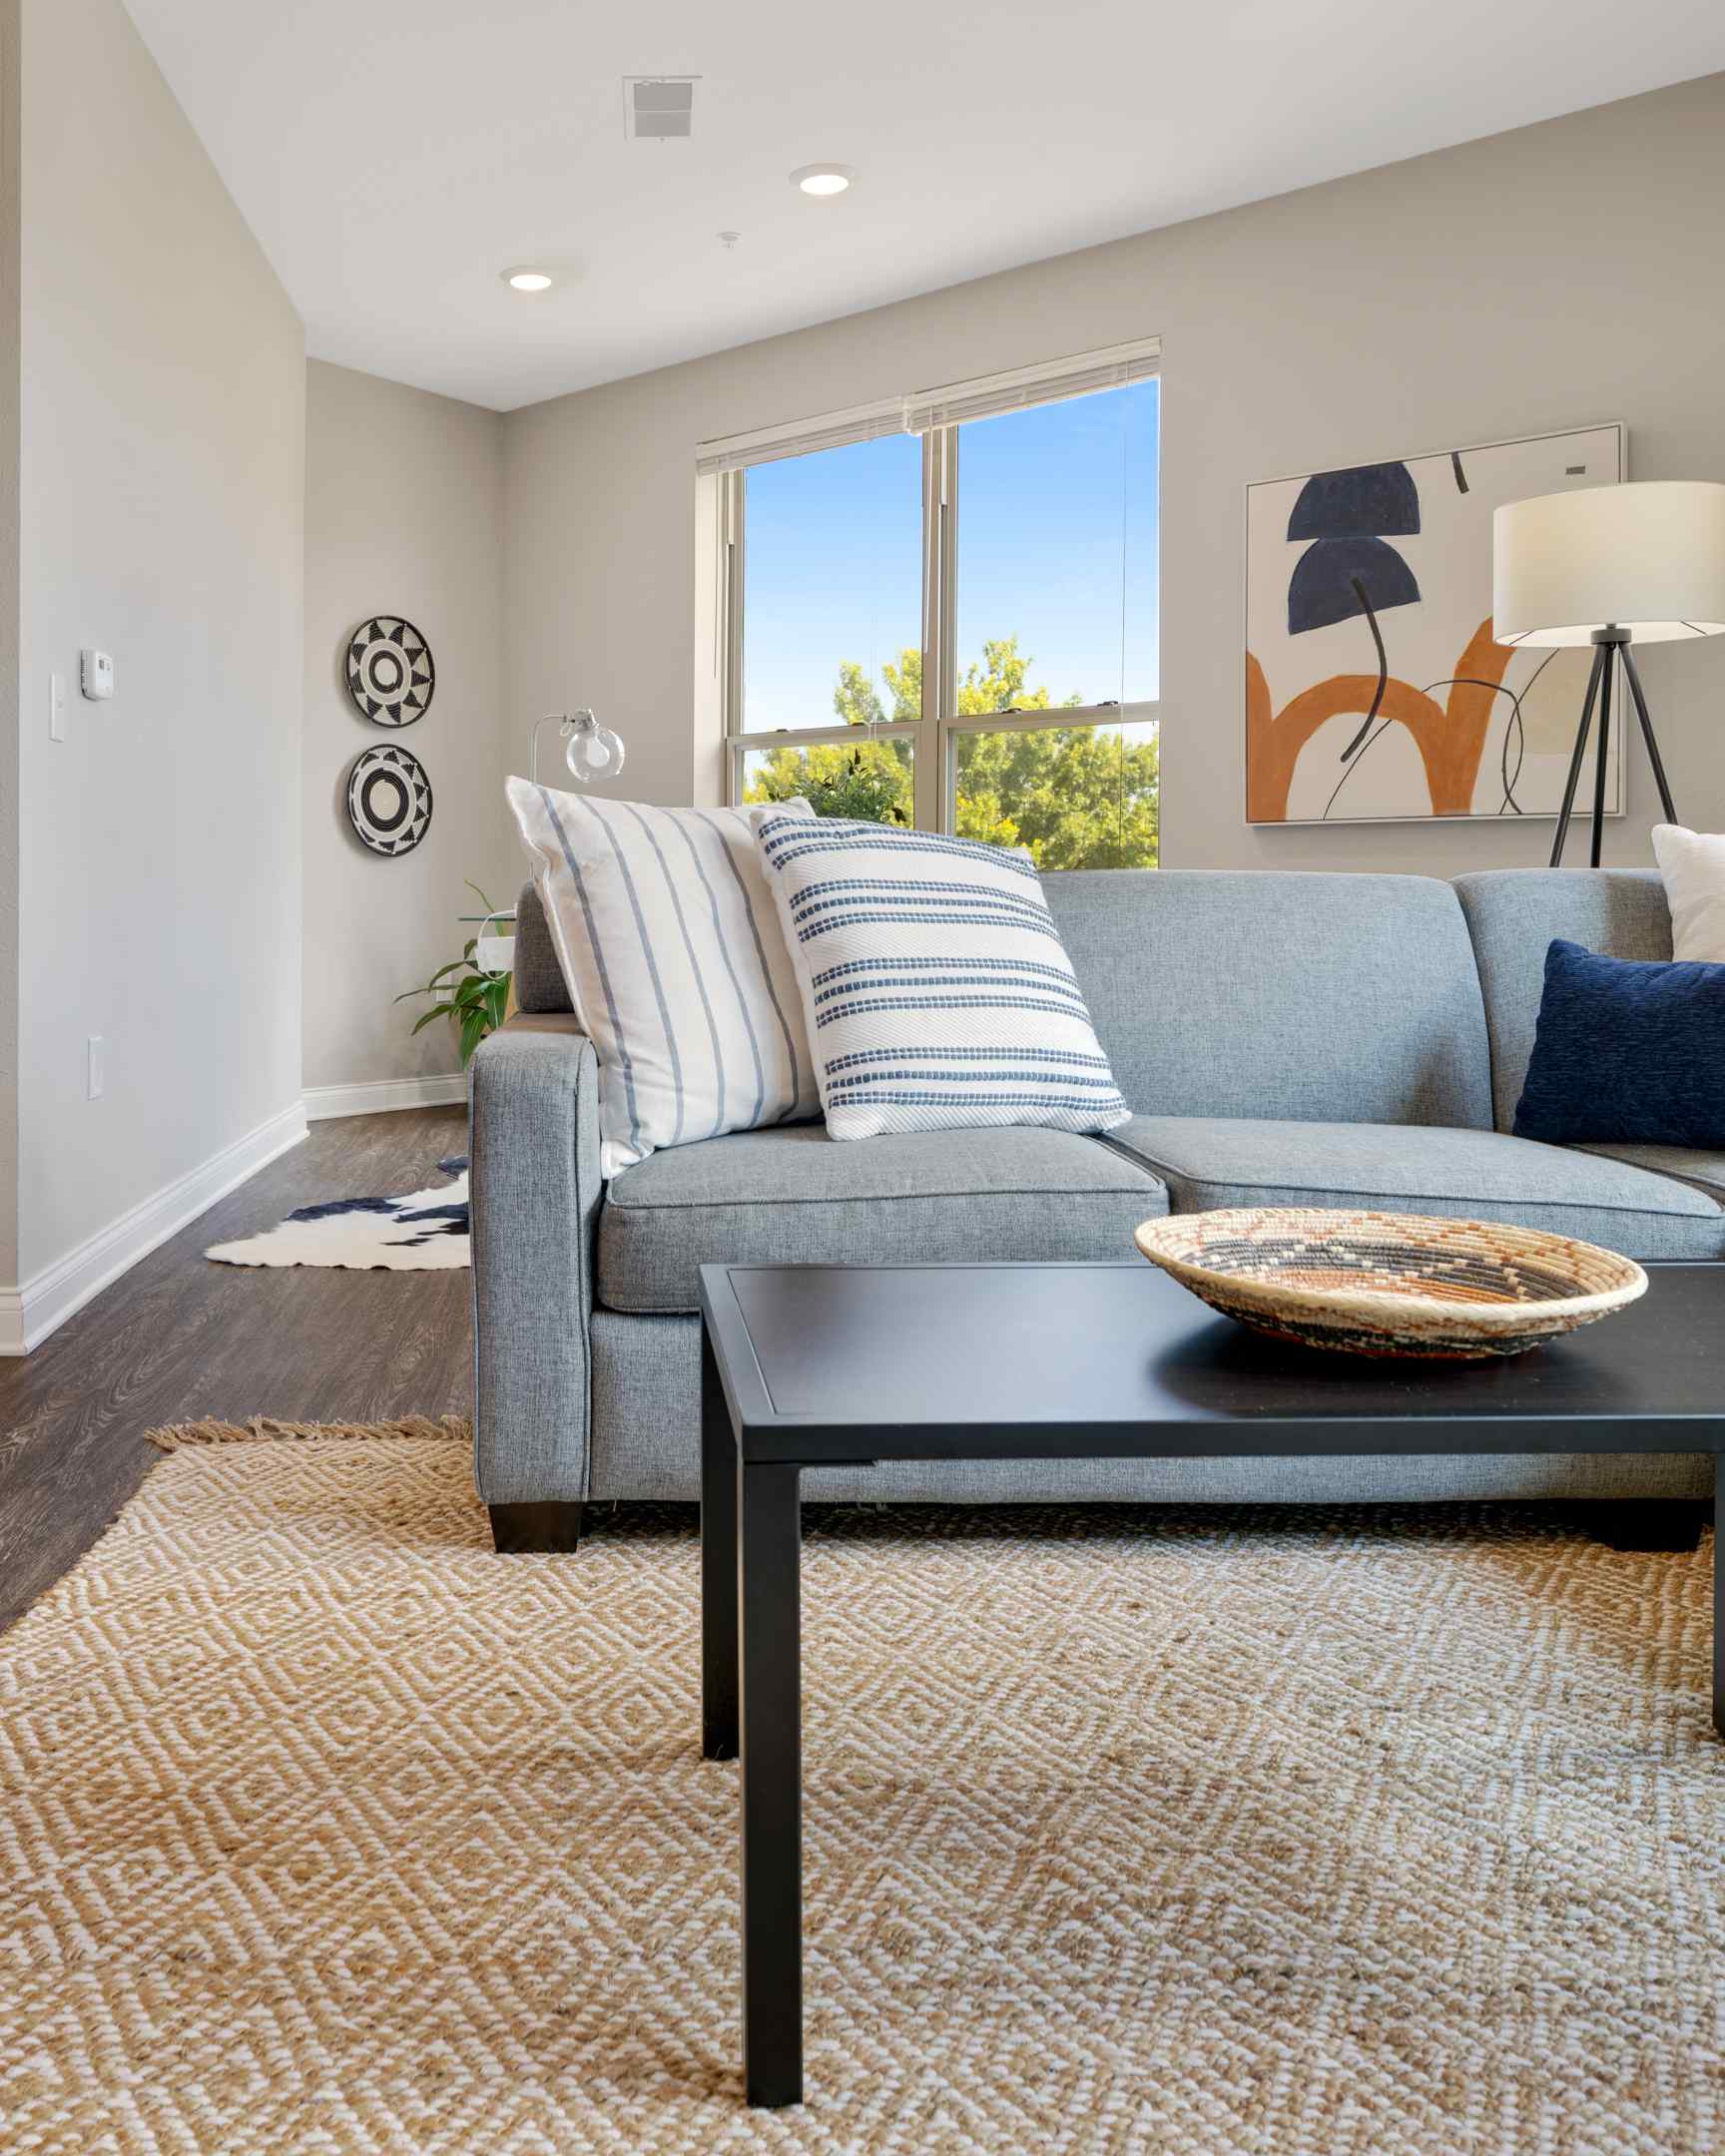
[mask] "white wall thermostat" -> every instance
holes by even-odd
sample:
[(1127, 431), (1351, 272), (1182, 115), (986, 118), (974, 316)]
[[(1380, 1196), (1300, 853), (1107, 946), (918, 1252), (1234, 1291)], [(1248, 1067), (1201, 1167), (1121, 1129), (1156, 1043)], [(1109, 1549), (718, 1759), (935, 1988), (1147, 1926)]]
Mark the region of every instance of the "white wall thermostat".
[(105, 700), (114, 696), (115, 686), (114, 664), (111, 655), (91, 649), (84, 649), (81, 654), (81, 686), (83, 697), (92, 700)]

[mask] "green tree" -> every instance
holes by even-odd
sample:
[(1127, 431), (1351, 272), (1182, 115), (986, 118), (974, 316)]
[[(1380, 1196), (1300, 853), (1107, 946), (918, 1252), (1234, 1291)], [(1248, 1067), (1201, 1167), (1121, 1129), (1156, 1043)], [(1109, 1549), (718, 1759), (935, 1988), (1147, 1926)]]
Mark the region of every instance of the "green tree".
[[(1155, 866), (1159, 847), (1159, 750), (1153, 725), (1105, 729), (1088, 725), (1029, 731), (995, 730), (957, 735), (957, 833), (986, 842), (1025, 846), (1041, 867)], [(908, 743), (867, 739), (857, 743), (778, 747), (765, 755), (750, 777), (745, 799), (763, 802), (808, 797), (820, 813), (909, 825), (913, 816), (913, 778)], [(857, 729), (921, 717), (921, 651), (911, 646), (881, 668), (883, 696), (861, 665), (843, 662), (833, 700), (836, 716)], [(1053, 708), (1049, 688), (1028, 682), (1030, 662), (1014, 637), (984, 641), (981, 660), (970, 663), (957, 685), (957, 712), (964, 717)]]
[(860, 726), (882, 723), (886, 716), (879, 696), (862, 666), (855, 662), (847, 661), (841, 664), (840, 679), (833, 698), (835, 714), (846, 724)]
[(958, 735), (957, 741), (957, 830), (963, 836), (999, 843), (1025, 845), (1040, 868), (1153, 867), (1159, 858), (1159, 750), (1152, 726), (1105, 730), (1087, 727)]
[[(909, 826), (913, 818), (913, 777), (908, 743), (865, 739), (854, 745), (833, 743), (778, 747), (762, 755), (750, 775), (744, 798), (750, 802), (775, 802), (801, 796), (813, 802), (818, 814)], [(834, 712), (846, 725), (862, 729), (882, 723), (887, 716), (879, 694), (861, 665), (843, 661), (833, 699)], [(919, 707), (919, 653), (916, 653)]]
[(819, 815), (909, 825), (913, 818), (913, 785), (907, 744), (865, 739), (858, 743), (818, 743), (799, 749), (784, 745), (765, 753), (749, 776), (744, 799), (752, 803), (782, 802), (800, 796), (812, 802)]

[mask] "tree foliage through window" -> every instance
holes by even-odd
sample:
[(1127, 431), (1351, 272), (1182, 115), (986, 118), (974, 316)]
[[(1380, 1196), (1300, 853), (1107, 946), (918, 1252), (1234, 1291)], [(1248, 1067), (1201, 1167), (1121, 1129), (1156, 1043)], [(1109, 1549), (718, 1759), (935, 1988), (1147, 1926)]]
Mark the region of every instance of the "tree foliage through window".
[[(956, 734), (956, 833), (990, 843), (1026, 846), (1040, 868), (1156, 866), (1159, 834), (1159, 748), (1154, 724), (962, 731)], [(913, 821), (913, 777), (909, 741), (871, 738), (869, 727), (921, 718), (921, 651), (911, 646), (883, 665), (878, 687), (857, 662), (843, 662), (833, 699), (836, 716), (862, 736), (859, 741), (786, 745), (751, 754), (744, 797), (749, 803), (808, 798), (819, 813), (906, 825)], [(1027, 683), (1032, 658), (1019, 652), (1016, 635), (984, 643), (982, 657), (966, 667), (957, 687), (957, 714), (964, 718), (1055, 707), (1048, 687)]]

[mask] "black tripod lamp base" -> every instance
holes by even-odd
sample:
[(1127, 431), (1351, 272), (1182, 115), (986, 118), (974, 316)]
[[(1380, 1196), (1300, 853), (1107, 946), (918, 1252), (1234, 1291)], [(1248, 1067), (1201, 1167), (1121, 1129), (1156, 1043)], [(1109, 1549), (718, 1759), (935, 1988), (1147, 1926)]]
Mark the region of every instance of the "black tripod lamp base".
[(1613, 701), (1625, 686), (1632, 701), (1659, 795), (1665, 821), (1676, 822), (1677, 817), (1653, 726), (1632, 652), (1630, 631), (1613, 626), (1593, 632), (1594, 655), (1549, 860), (1552, 867), (1560, 866), (1591, 733), (1596, 721), (1590, 866), (1600, 866)]

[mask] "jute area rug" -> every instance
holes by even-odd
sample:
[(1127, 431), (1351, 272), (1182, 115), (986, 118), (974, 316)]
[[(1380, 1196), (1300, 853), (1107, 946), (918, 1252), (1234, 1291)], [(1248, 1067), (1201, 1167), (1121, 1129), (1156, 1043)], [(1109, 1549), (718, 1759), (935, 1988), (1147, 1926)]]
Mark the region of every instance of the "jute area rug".
[(0, 2148), (13, 2152), (403, 2152), (1171, 2151), (1251, 2156), (1665, 2156), (1725, 2148), (1725, 1750), (1708, 1731), (1708, 1557), (1617, 1554), (1537, 1511), (814, 1513), (806, 1558), (809, 2104), (761, 2115), (739, 2104), (735, 1768), (697, 1759), (698, 1554), (689, 1509), (620, 1510), (574, 1558), (493, 1556), (458, 1429), (416, 1423), (386, 1434), (185, 1431), (104, 1541), (0, 1643)]

